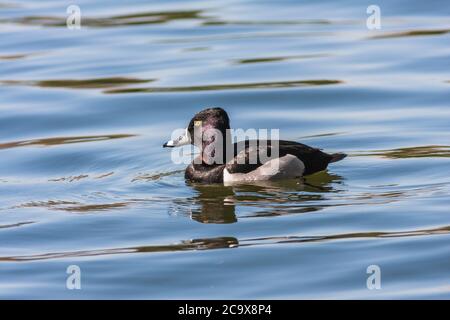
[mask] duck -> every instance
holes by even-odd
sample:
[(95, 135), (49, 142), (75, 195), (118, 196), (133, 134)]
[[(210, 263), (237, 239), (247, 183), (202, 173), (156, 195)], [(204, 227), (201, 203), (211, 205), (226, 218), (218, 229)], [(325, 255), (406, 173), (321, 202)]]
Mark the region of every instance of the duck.
[(199, 148), (200, 152), (187, 167), (185, 171), (185, 179), (190, 182), (201, 183), (219, 183), (228, 184), (258, 181), (269, 181), (287, 179), (296, 179), (325, 170), (329, 164), (342, 160), (348, 155), (344, 153), (325, 153), (320, 149), (311, 147), (295, 141), (259, 139), (248, 139), (236, 142), (232, 142), (229, 116), (223, 108), (211, 107), (196, 113), (189, 123), (183, 134), (176, 139), (167, 141), (163, 144), (163, 148), (173, 148), (188, 145), (193, 145)]

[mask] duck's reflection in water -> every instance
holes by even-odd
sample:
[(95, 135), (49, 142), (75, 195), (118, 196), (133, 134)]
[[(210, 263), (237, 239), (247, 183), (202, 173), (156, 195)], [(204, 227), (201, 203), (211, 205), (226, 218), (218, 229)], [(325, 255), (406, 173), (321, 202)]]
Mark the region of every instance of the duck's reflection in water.
[(193, 220), (203, 223), (233, 223), (238, 221), (235, 213), (235, 194), (232, 187), (215, 184), (214, 185), (188, 184), (198, 193), (190, 199), (191, 206), (190, 215)]
[(257, 210), (252, 210), (251, 216), (274, 216), (288, 214), (310, 212), (320, 210), (323, 206), (317, 205), (317, 201), (326, 200), (325, 194), (338, 191), (335, 187), (342, 182), (342, 177), (322, 172), (299, 180), (273, 181), (255, 182), (248, 184), (223, 185), (217, 184), (211, 185), (186, 183), (195, 191), (196, 195), (184, 201), (176, 203), (178, 212), (189, 214), (193, 220), (203, 223), (233, 223), (238, 221), (236, 207), (250, 207)]

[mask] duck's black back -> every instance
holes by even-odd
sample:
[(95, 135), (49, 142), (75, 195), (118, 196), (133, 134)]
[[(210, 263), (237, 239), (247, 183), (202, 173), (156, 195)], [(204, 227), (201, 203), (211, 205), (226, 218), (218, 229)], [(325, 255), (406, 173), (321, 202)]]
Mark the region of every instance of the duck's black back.
[[(247, 140), (247, 141), (234, 144), (234, 154), (239, 155), (234, 158), (234, 163), (229, 163), (226, 167), (230, 173), (247, 173), (254, 170), (263, 164), (260, 158), (260, 151), (268, 157), (272, 156), (272, 149), (273, 147), (270, 140)], [(304, 175), (308, 175), (326, 169), (332, 158), (332, 156), (323, 152), (319, 149), (310, 147), (306, 145), (292, 141), (279, 140), (279, 157), (282, 157), (288, 154), (294, 155), (304, 163), (305, 167)], [(257, 162), (253, 164), (249, 164), (251, 157), (250, 152), (257, 152)], [(245, 158), (245, 164), (241, 164), (235, 159), (239, 156)], [(256, 150), (251, 148), (256, 146)]]

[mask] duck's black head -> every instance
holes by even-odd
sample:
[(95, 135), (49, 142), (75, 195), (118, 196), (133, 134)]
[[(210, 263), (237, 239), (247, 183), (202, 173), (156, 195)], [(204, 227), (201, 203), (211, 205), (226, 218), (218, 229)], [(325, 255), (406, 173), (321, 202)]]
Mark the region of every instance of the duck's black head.
[(208, 132), (216, 130), (222, 134), (224, 140), (226, 136), (226, 130), (231, 128), (229, 118), (225, 110), (221, 108), (215, 107), (205, 109), (197, 113), (191, 120), (186, 130), (185, 134), (174, 140), (169, 141), (164, 144), (163, 147), (176, 147), (188, 144), (193, 144), (199, 147), (203, 146), (208, 139)]
[(201, 111), (194, 116), (191, 120), (188, 126), (188, 132), (193, 142), (197, 138), (202, 138), (198, 136), (199, 133), (203, 135), (207, 130), (214, 129), (220, 131), (225, 138), (226, 129), (230, 129), (230, 123), (229, 118), (225, 110), (221, 108), (208, 108)]

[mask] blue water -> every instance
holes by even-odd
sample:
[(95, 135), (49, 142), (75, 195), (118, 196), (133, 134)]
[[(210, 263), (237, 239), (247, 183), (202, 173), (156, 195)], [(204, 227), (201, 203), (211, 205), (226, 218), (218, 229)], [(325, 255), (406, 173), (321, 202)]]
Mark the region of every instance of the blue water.
[[(366, 25), (368, 1), (100, 1), (22, 1), (0, 0), (0, 299), (184, 298), (320, 298), (333, 299), (450, 298), (450, 69), (450, 7), (447, 1), (376, 1), (381, 10), (381, 30), (369, 30)], [(208, 106), (220, 106), (227, 110), (234, 128), (278, 128), (283, 139), (299, 141), (332, 152), (346, 152), (350, 157), (303, 181), (228, 187), (187, 184), (184, 180), (184, 165), (172, 163), (170, 150), (160, 148), (176, 128), (184, 128), (194, 113)], [(81, 290), (66, 289), (67, 267), (76, 264), (81, 269)], [(81, 10), (81, 30), (66, 28), (67, 6), (77, 4)], [(367, 267), (376, 264), (381, 270), (381, 289), (367, 289)]]

